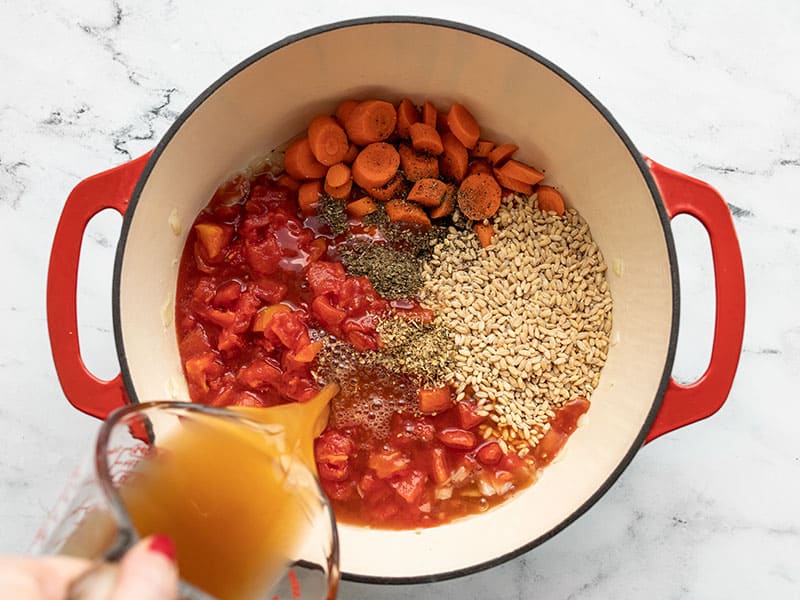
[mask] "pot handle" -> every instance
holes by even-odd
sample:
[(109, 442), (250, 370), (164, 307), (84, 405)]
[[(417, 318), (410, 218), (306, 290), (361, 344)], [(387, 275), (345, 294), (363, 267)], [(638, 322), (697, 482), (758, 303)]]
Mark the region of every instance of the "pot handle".
[(716, 300), (716, 317), (711, 357), (708, 368), (698, 380), (688, 385), (680, 385), (671, 378), (661, 407), (646, 438), (646, 443), (668, 432), (708, 417), (721, 408), (731, 388), (738, 363), (743, 340), (745, 313), (745, 283), (741, 253), (732, 218), (726, 203), (719, 193), (706, 183), (665, 167), (646, 157), (646, 162), (657, 185), (670, 219), (680, 214), (688, 214), (697, 219), (707, 230), (711, 246), (715, 280)]
[(83, 180), (71, 192), (65, 204), (55, 233), (49, 262), (47, 288), (47, 318), (51, 349), (56, 370), (64, 394), (74, 407), (92, 416), (103, 419), (116, 408), (129, 403), (121, 375), (106, 381), (97, 378), (87, 369), (81, 357), (77, 321), (77, 279), (83, 233), (89, 221), (100, 211), (110, 207), (124, 215), (135, 186), (150, 155), (148, 153), (136, 159)]

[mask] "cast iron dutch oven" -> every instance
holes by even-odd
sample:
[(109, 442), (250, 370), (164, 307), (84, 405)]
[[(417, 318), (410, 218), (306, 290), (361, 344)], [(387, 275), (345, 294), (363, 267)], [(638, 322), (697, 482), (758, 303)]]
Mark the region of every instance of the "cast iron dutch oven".
[[(714, 189), (702, 182), (666, 168), (643, 156), (608, 111), (580, 84), (555, 65), (530, 50), (494, 34), (457, 23), (422, 18), (390, 17), (343, 22), (306, 31), (273, 44), (233, 68), (201, 94), (182, 114), (151, 153), (81, 182), (68, 197), (53, 243), (48, 282), (48, 318), (53, 355), (63, 391), (73, 406), (100, 419), (125, 403), (164, 398), (188, 399), (172, 319), (178, 263), (190, 224), (221, 182), (254, 159), (299, 134), (315, 114), (331, 113), (344, 98), (429, 99), (441, 107), (460, 101), (475, 115), (488, 139), (512, 139), (520, 146), (519, 159), (545, 170), (571, 204), (584, 216), (608, 264), (622, 266), (607, 273), (614, 303), (612, 345), (586, 421), (570, 439), (563, 459), (550, 466), (539, 482), (504, 504), (485, 513), (423, 531), (388, 531), (340, 525), (341, 567), (347, 578), (376, 582), (407, 582), (443, 579), (490, 567), (535, 547), (576, 519), (605, 493), (644, 443), (669, 431), (712, 415), (726, 399), (737, 367), (744, 326), (744, 278), (740, 252), (728, 206)], [(88, 372), (80, 357), (77, 333), (75, 291), (82, 233), (91, 217), (107, 207), (125, 215), (113, 275), (113, 321), (121, 375), (110, 381), (99, 381)], [(681, 386), (670, 378), (677, 336), (679, 310), (678, 273), (669, 219), (684, 213), (692, 215), (707, 228), (712, 250), (717, 302), (712, 357), (707, 371), (693, 385)], [(170, 223), (176, 213), (182, 232), (176, 236)]]

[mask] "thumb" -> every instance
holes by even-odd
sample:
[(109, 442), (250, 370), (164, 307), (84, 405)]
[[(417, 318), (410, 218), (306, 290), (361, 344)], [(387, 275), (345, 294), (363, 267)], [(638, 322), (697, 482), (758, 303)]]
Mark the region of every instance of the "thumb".
[(175, 563), (175, 549), (172, 540), (164, 535), (158, 534), (144, 539), (135, 545), (121, 560), (115, 586), (109, 600), (178, 600), (178, 572)]

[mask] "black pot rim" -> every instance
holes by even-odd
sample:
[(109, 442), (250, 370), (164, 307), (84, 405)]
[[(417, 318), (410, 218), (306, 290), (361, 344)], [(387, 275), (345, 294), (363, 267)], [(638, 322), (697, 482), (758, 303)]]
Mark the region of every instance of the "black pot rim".
[(620, 462), (594, 494), (560, 523), (547, 532), (514, 550), (490, 560), (463, 568), (421, 576), (394, 577), (365, 575), (343, 572), (342, 578), (350, 581), (375, 584), (413, 584), (437, 582), (472, 574), (499, 565), (523, 554), (547, 541), (581, 516), (609, 490), (632, 460), (644, 441), (660, 408), (663, 397), (669, 383), (677, 343), (680, 296), (676, 253), (668, 216), (659, 191), (641, 154), (613, 116), (594, 96), (575, 79), (555, 64), (533, 51), (500, 35), (469, 25), (447, 20), (416, 16), (377, 16), (340, 21), (312, 28), (288, 37), (268, 46), (239, 63), (215, 81), (186, 108), (167, 131), (153, 151), (137, 183), (124, 216), (114, 266), (112, 289), (112, 312), (115, 342), (120, 364), (122, 379), (132, 403), (139, 402), (131, 377), (121, 331), (120, 300), (120, 288), (121, 272), (130, 225), (143, 188), (163, 151), (185, 122), (203, 102), (228, 81), (248, 67), (268, 55), (294, 43), (319, 34), (350, 27), (386, 23), (406, 23), (454, 29), (485, 38), (508, 47), (538, 62), (552, 71), (588, 100), (609, 124), (625, 145), (647, 183), (662, 226), (669, 257), (673, 299), (671, 331), (667, 356), (655, 398), (638, 435)]

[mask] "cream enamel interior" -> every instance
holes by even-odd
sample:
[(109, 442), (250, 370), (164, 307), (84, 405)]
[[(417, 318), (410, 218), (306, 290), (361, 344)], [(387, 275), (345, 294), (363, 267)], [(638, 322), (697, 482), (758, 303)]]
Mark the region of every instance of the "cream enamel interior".
[[(562, 458), (546, 470), (539, 482), (499, 508), (431, 530), (399, 532), (340, 526), (342, 571), (365, 577), (422, 577), (471, 567), (510, 553), (555, 528), (592, 496), (616, 469), (640, 432), (656, 397), (669, 350), (673, 300), (668, 248), (653, 198), (628, 149), (594, 106), (567, 82), (529, 56), (480, 35), (435, 25), (400, 23), (372, 23), (327, 31), (292, 43), (261, 58), (228, 80), (190, 115), (161, 154), (143, 188), (130, 223), (119, 279), (121, 336), (131, 379), (139, 400), (186, 398), (172, 319), (162, 317), (173, 310), (177, 265), (191, 222), (226, 177), (302, 131), (313, 115), (332, 112), (341, 98), (431, 99), (441, 108), (455, 100), (464, 103), (482, 124), (484, 136), (520, 145), (519, 158), (546, 170), (547, 177), (584, 216), (609, 265), (608, 275), (614, 302), (612, 348), (584, 425), (571, 438)], [(175, 236), (169, 224), (172, 209), (177, 209), (182, 231)]]

